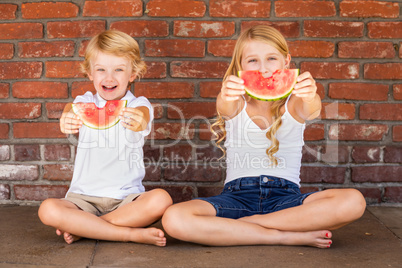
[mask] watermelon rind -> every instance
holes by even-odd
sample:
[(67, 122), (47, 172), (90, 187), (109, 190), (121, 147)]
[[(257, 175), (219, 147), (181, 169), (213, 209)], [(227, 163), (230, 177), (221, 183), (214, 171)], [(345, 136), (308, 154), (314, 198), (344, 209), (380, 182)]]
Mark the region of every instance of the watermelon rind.
[[(285, 69), (276, 71), (270, 78), (264, 79), (259, 71), (239, 71), (238, 76), (244, 80), (246, 86), (245, 90), (248, 95), (253, 98), (258, 100), (265, 101), (273, 101), (280, 100), (289, 96), (291, 93), (294, 87), (297, 82), (297, 78), (299, 74), (299, 69)], [(272, 81), (273, 89), (261, 88), (248, 88), (246, 79), (247, 79), (246, 75), (251, 73), (259, 79), (262, 79)], [(278, 87), (275, 83), (277, 80), (277, 75), (279, 78), (279, 74), (286, 75), (290, 82), (286, 88), (282, 88)], [(260, 92), (263, 90), (270, 94), (265, 95)], [(273, 91), (277, 91), (280, 90), (281, 92), (275, 95)]]
[[(120, 120), (119, 115), (121, 111), (127, 104), (127, 100), (115, 100), (113, 101), (108, 101), (104, 107), (103, 108), (99, 108), (94, 104), (96, 103), (73, 103), (72, 106), (73, 112), (78, 115), (83, 122), (84, 125), (90, 128), (100, 130), (104, 130), (112, 127), (117, 124)], [(83, 110), (84, 112), (86, 106), (91, 106), (96, 109), (97, 112), (95, 116), (99, 119), (99, 113), (104, 113), (106, 108), (108, 107), (108, 102), (118, 103), (117, 107), (112, 115), (109, 115), (109, 117), (113, 116), (115, 120), (111, 120), (107, 125), (101, 125), (93, 123), (90, 122), (91, 119), (86, 117), (83, 113)]]

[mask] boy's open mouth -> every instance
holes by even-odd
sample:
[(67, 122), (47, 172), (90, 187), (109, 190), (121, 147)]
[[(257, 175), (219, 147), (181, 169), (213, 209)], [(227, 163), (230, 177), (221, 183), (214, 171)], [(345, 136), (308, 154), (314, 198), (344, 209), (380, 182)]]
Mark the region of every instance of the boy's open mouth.
[(111, 91), (117, 88), (117, 86), (106, 86), (104, 85), (102, 86), (103, 90), (107, 91)]

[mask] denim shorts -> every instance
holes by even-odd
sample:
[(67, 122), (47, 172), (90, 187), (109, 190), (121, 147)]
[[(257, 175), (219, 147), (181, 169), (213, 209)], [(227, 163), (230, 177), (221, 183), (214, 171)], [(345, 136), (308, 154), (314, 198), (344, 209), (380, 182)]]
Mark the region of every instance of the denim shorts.
[(217, 212), (216, 216), (220, 217), (236, 219), (257, 214), (266, 214), (293, 207), (301, 205), (306, 197), (314, 192), (302, 194), (298, 185), (285, 179), (263, 175), (257, 177), (244, 177), (229, 182), (225, 184), (223, 191), (220, 195), (198, 199), (206, 201), (213, 205)]

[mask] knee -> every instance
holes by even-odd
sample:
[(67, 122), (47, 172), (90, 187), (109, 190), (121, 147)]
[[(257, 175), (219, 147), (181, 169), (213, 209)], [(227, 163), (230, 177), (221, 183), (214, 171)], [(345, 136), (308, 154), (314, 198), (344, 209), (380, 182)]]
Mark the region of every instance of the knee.
[(173, 203), (171, 196), (165, 190), (161, 189), (155, 189), (151, 191), (153, 199), (152, 197), (151, 207), (152, 206), (155, 212), (156, 210), (161, 217), (166, 210), (166, 209), (172, 205)]
[(57, 199), (49, 198), (42, 202), (40, 206), (38, 211), (38, 215), (42, 223), (46, 225), (52, 225), (57, 218), (58, 216), (58, 211), (56, 201), (57, 203)]
[(176, 204), (169, 207), (165, 212), (162, 218), (162, 225), (165, 231), (171, 236), (175, 238), (181, 238), (180, 236), (184, 233), (185, 225), (184, 220), (185, 222), (185, 218), (182, 211), (179, 207), (180, 206)]
[(348, 210), (347, 213), (351, 218), (351, 220), (355, 220), (359, 218), (364, 214), (366, 207), (366, 202), (364, 197), (361, 192), (355, 189), (347, 189), (346, 196), (344, 197), (345, 203), (345, 208)]

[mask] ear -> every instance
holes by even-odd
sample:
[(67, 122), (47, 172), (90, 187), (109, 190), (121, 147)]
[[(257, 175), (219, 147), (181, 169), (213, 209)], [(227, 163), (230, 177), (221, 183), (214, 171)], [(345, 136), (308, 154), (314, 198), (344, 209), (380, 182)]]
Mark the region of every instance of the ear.
[(90, 80), (91, 81), (93, 81), (93, 76), (89, 73), (91, 72), (88, 72), (86, 73), (88, 77)]
[(289, 54), (287, 54), (287, 56), (285, 60), (285, 68), (288, 69), (290, 68), (291, 59), (291, 55)]
[(132, 73), (129, 79), (130, 82), (133, 82), (137, 76), (137, 74), (136, 73)]

